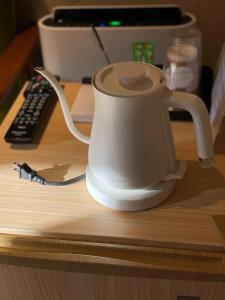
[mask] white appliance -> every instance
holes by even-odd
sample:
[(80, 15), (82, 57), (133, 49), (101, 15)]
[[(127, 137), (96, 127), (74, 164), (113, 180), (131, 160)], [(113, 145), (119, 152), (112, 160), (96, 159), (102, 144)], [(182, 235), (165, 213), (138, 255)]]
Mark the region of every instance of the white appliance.
[(93, 123), (90, 137), (82, 134), (73, 123), (62, 89), (54, 77), (47, 70), (41, 69), (37, 70), (51, 83), (59, 98), (67, 125), (71, 133), (82, 142), (89, 144), (88, 163), (86, 176), (88, 192), (100, 203), (111, 208), (124, 211), (132, 211), (146, 209), (157, 205), (166, 199), (174, 190), (176, 179), (181, 178), (185, 170), (181, 162), (176, 161), (174, 145), (168, 111), (169, 106), (178, 109), (185, 109), (191, 113), (196, 131), (197, 149), (199, 158), (204, 166), (210, 166), (213, 158), (213, 149), (211, 132), (208, 114), (205, 104), (196, 95), (179, 92), (171, 92), (165, 85), (164, 76), (161, 70), (149, 64), (133, 62), (122, 62), (115, 64), (109, 65), (99, 70), (93, 78), (93, 86), (95, 101)]
[[(38, 23), (44, 66), (54, 74), (60, 76), (62, 80), (71, 81), (82, 81), (83, 78), (90, 77), (100, 68), (109, 63), (132, 60), (136, 60), (134, 56), (134, 44), (143, 46), (144, 53), (148, 53), (148, 49), (144, 50), (150, 42), (152, 59), (151, 63), (158, 65), (163, 65), (167, 46), (173, 33), (181, 29), (188, 28), (195, 24), (196, 20), (195, 16), (182, 10), (178, 5), (130, 5), (128, 6), (77, 6), (55, 7), (52, 13), (41, 18)], [(148, 62), (142, 54), (138, 60)], [(135, 50), (136, 55), (139, 50)]]

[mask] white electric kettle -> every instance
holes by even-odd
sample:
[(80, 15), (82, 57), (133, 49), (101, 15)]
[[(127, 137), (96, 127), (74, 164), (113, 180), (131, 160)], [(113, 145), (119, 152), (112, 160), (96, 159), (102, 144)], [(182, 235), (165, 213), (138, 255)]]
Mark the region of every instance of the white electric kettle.
[(111, 208), (124, 211), (132, 211), (146, 209), (157, 205), (166, 199), (172, 192), (175, 186), (176, 179), (182, 177), (184, 170), (183, 163), (176, 161), (175, 150), (169, 118), (168, 107), (183, 109), (189, 111), (193, 118), (196, 134), (198, 156), (204, 166), (210, 166), (213, 159), (213, 149), (211, 131), (207, 109), (202, 101), (196, 95), (179, 92), (171, 92), (165, 85), (163, 71), (151, 65), (137, 62), (122, 62), (106, 66), (99, 70), (93, 78), (93, 85), (95, 100), (95, 105), (91, 137), (83, 135), (73, 123), (62, 88), (56, 80), (48, 71), (41, 68), (35, 69), (51, 83), (59, 98), (67, 125), (71, 133), (82, 142), (89, 144), (88, 165), (86, 174), (87, 188), (91, 195), (100, 203)]

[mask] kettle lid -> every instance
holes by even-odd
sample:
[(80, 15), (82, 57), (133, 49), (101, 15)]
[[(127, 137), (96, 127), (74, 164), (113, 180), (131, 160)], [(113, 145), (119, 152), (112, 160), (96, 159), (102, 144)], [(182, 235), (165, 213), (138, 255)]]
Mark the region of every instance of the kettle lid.
[(162, 83), (164, 80), (164, 76), (162, 71), (158, 68), (152, 65), (139, 62), (135, 62), (129, 61), (109, 65), (99, 70), (96, 74), (93, 81), (96, 88), (102, 92), (110, 95), (117, 96), (139, 96), (147, 94), (151, 94), (155, 93), (164, 86)]

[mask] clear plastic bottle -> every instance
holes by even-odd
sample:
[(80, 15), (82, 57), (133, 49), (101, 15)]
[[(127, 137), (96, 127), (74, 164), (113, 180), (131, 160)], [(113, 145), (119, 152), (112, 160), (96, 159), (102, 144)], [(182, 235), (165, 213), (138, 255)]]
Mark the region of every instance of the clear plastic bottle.
[(191, 29), (179, 32), (172, 38), (166, 54), (166, 58), (164, 66), (165, 77), (166, 79), (166, 84), (169, 89), (174, 90), (189, 92), (195, 92), (198, 90), (200, 78), (201, 56), (201, 35), (200, 31), (192, 27)]

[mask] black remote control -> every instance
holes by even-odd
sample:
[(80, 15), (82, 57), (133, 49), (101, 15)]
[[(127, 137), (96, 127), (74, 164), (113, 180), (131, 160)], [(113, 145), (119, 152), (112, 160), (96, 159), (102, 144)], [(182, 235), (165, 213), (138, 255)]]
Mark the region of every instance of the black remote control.
[(12, 144), (26, 144), (36, 142), (38, 141), (43, 130), (48, 120), (56, 102), (57, 98), (55, 93), (53, 89), (48, 82), (42, 75), (37, 75), (32, 77), (27, 86), (24, 92), (25, 99), (15, 118), (12, 123), (7, 132), (5, 136), (5, 141)]

